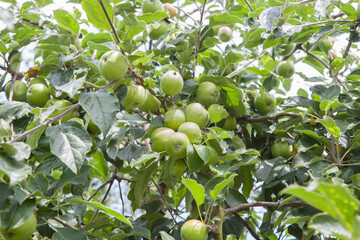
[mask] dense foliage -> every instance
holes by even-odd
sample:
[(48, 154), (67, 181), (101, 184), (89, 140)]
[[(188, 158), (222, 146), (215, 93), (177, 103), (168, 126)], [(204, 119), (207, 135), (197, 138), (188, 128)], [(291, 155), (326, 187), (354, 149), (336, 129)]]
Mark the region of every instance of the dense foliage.
[(69, 0), (66, 7), (50, 11), (54, 5), (52, 0), (21, 1), (1, 0), (0, 9), (0, 120), (0, 239), (152, 239), (218, 239), (360, 239), (360, 166), (360, 127), (359, 60), (357, 47), (360, 37), (358, 32), (360, 9), (357, 2), (314, 0), (293, 1), (273, 0), (114, 0)]

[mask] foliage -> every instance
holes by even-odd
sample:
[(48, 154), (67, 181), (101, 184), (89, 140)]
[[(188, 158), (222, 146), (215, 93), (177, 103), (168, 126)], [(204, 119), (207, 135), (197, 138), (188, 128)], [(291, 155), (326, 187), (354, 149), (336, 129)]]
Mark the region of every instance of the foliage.
[[(50, 11), (54, 6), (52, 0), (20, 1), (2, 0), (0, 11), (4, 18), (0, 35), (0, 100), (0, 142), (0, 233), (21, 226), (34, 213), (37, 219), (37, 227), (32, 239), (180, 239), (180, 228), (186, 220), (197, 219), (207, 225), (210, 239), (247, 239), (249, 235), (256, 239), (360, 239), (360, 170), (358, 162), (360, 155), (360, 127), (359, 60), (356, 47), (360, 39), (357, 28), (360, 24), (356, 2), (309, 0), (299, 1), (181, 0), (173, 1), (177, 14), (168, 19), (169, 11), (142, 12), (143, 0), (69, 0), (66, 7)], [(187, 156), (180, 162), (165, 151), (157, 152), (151, 150), (151, 134), (156, 128), (164, 127), (164, 115), (171, 109), (185, 110), (191, 103), (199, 102), (199, 97), (206, 107), (205, 113), (195, 109), (191, 114), (195, 122), (203, 117), (202, 139), (182, 146)], [(26, 97), (15, 98), (14, 80), (43, 82), (52, 97), (44, 107), (36, 107), (25, 101)], [(128, 61), (128, 68), (113, 69), (127, 74), (116, 79), (116, 73), (99, 73), (99, 61), (108, 51), (115, 51), (123, 63)], [(265, 92), (276, 98), (276, 105), (265, 112), (254, 107), (254, 99)], [(275, 142), (290, 145), (293, 150), (288, 158), (271, 156), (271, 148)], [(164, 94), (160, 84), (165, 74), (169, 91), (176, 72), (181, 92), (172, 96)], [(198, 85), (211, 81), (211, 92), (197, 93)], [(291, 70), (284, 65), (278, 75), (277, 64), (288, 60)], [(226, 25), (226, 36), (218, 36), (218, 29)], [(236, 123), (224, 122), (236, 117)], [(134, 109), (125, 106), (137, 106), (141, 103), (145, 104)], [(111, 71), (112, 66), (101, 70)]]

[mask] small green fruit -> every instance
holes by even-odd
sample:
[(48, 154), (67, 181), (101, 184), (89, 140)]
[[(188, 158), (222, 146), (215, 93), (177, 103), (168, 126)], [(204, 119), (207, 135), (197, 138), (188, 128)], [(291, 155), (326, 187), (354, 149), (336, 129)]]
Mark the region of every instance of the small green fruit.
[(118, 80), (124, 77), (128, 69), (128, 62), (126, 58), (121, 52), (117, 51), (109, 51), (102, 55), (102, 56), (99, 62), (99, 70), (103, 77), (110, 81), (113, 81)]
[(161, 127), (154, 130), (151, 135), (151, 147), (153, 151), (158, 152), (162, 152), (165, 150), (164, 145), (165, 140), (166, 140), (169, 135), (175, 132), (174, 130), (166, 127)]
[(232, 32), (233, 32), (231, 28), (227, 26), (223, 26), (221, 27), (220, 27), (218, 31), (218, 35), (221, 41), (223, 42), (227, 42), (231, 40), (232, 36)]
[(157, 97), (152, 94), (147, 90), (147, 96), (145, 102), (141, 105), (139, 106), (139, 110), (149, 113), (150, 112), (154, 112), (158, 110), (161, 104)]
[(207, 240), (208, 238), (208, 233), (207, 228), (204, 223), (198, 220), (194, 219), (193, 219), (184, 223), (181, 229), (180, 233), (181, 237), (181, 240)]
[(165, 151), (172, 157), (176, 159), (180, 158), (184, 158), (186, 156), (187, 148), (187, 147), (190, 143), (189, 139), (188, 138), (184, 133), (178, 132), (174, 132), (167, 137), (164, 144)]
[(208, 165), (214, 166), (215, 165), (219, 162), (219, 157), (217, 152), (214, 148), (207, 146), (207, 147), (210, 151), (210, 158), (207, 164)]
[(133, 110), (137, 108), (142, 105), (145, 101), (147, 97), (147, 93), (145, 88), (139, 85), (129, 85), (131, 86), (127, 86), (127, 94), (125, 98), (122, 103), (123, 106), (129, 109), (131, 109)]
[(178, 131), (179, 126), (184, 123), (186, 119), (183, 111), (179, 109), (171, 109), (164, 114), (164, 125), (176, 131), (177, 129)]
[(210, 119), (209, 114), (205, 108), (199, 103), (190, 103), (185, 109), (185, 113), (186, 121), (189, 122), (193, 122), (199, 125), (200, 129), (202, 129), (207, 126), (208, 123)]
[(283, 61), (279, 63), (276, 68), (276, 73), (281, 76), (285, 78), (290, 78), (295, 73), (295, 69), (293, 63), (289, 61)]
[(295, 50), (296, 45), (295, 43), (292, 43), (288, 44), (281, 44), (277, 47), (276, 52), (278, 55), (282, 56), (286, 56), (293, 52), (294, 48)]
[(37, 83), (28, 88), (26, 96), (27, 102), (31, 104), (32, 106), (43, 107), (50, 98), (50, 92), (47, 86), (44, 85), (40, 83)]
[(168, 28), (168, 23), (163, 20), (162, 19), (159, 23), (160, 25), (156, 28), (151, 30), (149, 34), (150, 39), (155, 40), (156, 40), (162, 35), (167, 32)]
[(160, 71), (163, 73), (165, 73), (171, 70), (178, 71), (176, 72), (180, 72), (178, 68), (175, 66), (171, 64), (167, 64), (163, 66), (162, 66)]
[(171, 167), (172, 171), (172, 175), (178, 179), (180, 179), (182, 176), (187, 166), (184, 160), (182, 159), (178, 159), (174, 161)]
[(196, 98), (199, 102), (200, 103), (206, 107), (208, 107), (213, 104), (217, 103), (218, 100), (220, 95), (220, 91), (216, 85), (214, 83), (210, 82), (202, 82), (197, 89), (196, 96)]
[(144, 0), (142, 6), (142, 12), (145, 13), (155, 13), (157, 11), (164, 11), (164, 8), (162, 2), (158, 0)]
[[(68, 110), (71, 105), (72, 107), (72, 103), (66, 100), (50, 99), (46, 102), (46, 103), (44, 107), (49, 108), (47, 107), (55, 106), (55, 111), (48, 117), (52, 118), (57, 116), (63, 113)], [(72, 118), (75, 110), (73, 110), (64, 115), (61, 121), (62, 122), (64, 122)], [(57, 124), (58, 124), (60, 120), (56, 120), (52, 123)]]
[(46, 83), (45, 79), (41, 78), (35, 78), (31, 80), (28, 85), (28, 88), (35, 84), (39, 83), (44, 85), (47, 86), (48, 86), (47, 81)]
[(169, 17), (172, 18), (176, 15), (176, 10), (174, 6), (173, 5), (169, 3), (166, 3), (162, 6), (164, 6), (164, 10), (169, 12)]
[(15, 228), (7, 230), (6, 232), (1, 232), (1, 233), (5, 239), (6, 240), (28, 240), (32, 235), (35, 232), (37, 224), (37, 220), (34, 214), (30, 214), (32, 215), (21, 225)]
[(202, 137), (201, 131), (199, 126), (195, 123), (191, 122), (185, 122), (181, 124), (178, 129), (178, 132), (181, 132), (187, 135), (188, 138), (191, 143), (201, 141)]
[(170, 96), (172, 96), (176, 95), (180, 93), (183, 87), (184, 81), (183, 83), (183, 79), (179, 72), (172, 70), (170, 70), (164, 74), (161, 80), (160, 85), (161, 90), (166, 94)]
[(258, 95), (255, 100), (254, 103), (256, 109), (260, 114), (264, 115), (268, 114), (271, 110), (275, 108), (276, 104), (276, 100), (275, 99), (270, 93), (265, 92)]
[(224, 121), (219, 122), (219, 127), (220, 127), (228, 131), (232, 131), (235, 130), (237, 122), (236, 124), (236, 118), (232, 116), (229, 115)]
[[(15, 101), (25, 102), (26, 100), (27, 87), (25, 83), (21, 81), (17, 80), (14, 83), (14, 88), (12, 100)], [(11, 81), (7, 83), (5, 87), (5, 93), (8, 100), (9, 98), (11, 87)]]
[(287, 159), (291, 157), (292, 155), (293, 150), (293, 146), (288, 144), (287, 142), (277, 142), (271, 147), (271, 151), (273, 158), (279, 157), (280, 156)]

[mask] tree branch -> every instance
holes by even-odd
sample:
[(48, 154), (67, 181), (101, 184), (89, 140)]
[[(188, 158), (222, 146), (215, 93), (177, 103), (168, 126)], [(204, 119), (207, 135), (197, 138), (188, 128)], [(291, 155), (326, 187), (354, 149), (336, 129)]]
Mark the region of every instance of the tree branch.
[(251, 122), (259, 122), (267, 120), (273, 120), (277, 122), (279, 118), (283, 117), (300, 118), (301, 116), (297, 114), (285, 112), (274, 115), (268, 115), (260, 117), (255, 118), (249, 117), (243, 117), (239, 119), (240, 121)]
[(199, 31), (198, 34), (196, 50), (195, 55), (195, 60), (193, 73), (193, 77), (195, 77), (195, 75), (197, 63), (198, 56), (200, 48), (201, 37), (201, 33), (202, 29), (201, 30), (203, 19), (204, 13), (207, 1), (208, 0), (204, 0), (201, 11), (199, 27)]
[(246, 3), (249, 8), (252, 12), (256, 12), (255, 11), (250, 4), (248, 0), (245, 0)]
[(288, 6), (299, 6), (303, 4), (309, 3), (315, 1), (313, 0), (304, 0), (304, 1), (293, 3), (289, 3)]
[(233, 213), (235, 217), (242, 225), (246, 227), (246, 228), (253, 237), (254, 238), (257, 240), (261, 240), (261, 238), (248, 223), (237, 213)]
[[(342, 57), (344, 59), (346, 58), (349, 53), (352, 42), (351, 36), (350, 38), (349, 36), (349, 40), (345, 51)], [(350, 32), (354, 31), (355, 32), (357, 28), (360, 24), (360, 22), (357, 22), (355, 25), (350, 28)]]
[(311, 56), (316, 59), (320, 62), (328, 69), (330, 69), (329, 65), (326, 63), (321, 59), (319, 57), (308, 51), (302, 46), (300, 46), (300, 49), (304, 51), (304, 52), (310, 56)]
[(304, 27), (311, 26), (320, 24), (335, 23), (355, 23), (358, 21), (356, 20), (334, 20), (328, 19), (330, 20), (317, 22), (301, 25), (299, 26)]
[(56, 221), (65, 227), (74, 229), (78, 229), (73, 226), (69, 224), (63, 220), (57, 217), (53, 217), (52, 219)]

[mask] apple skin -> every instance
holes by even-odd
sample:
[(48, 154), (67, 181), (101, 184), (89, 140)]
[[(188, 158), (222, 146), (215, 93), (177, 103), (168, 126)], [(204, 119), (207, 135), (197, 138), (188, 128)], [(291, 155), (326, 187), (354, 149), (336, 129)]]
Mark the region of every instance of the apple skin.
[(220, 27), (217, 34), (222, 42), (227, 42), (231, 40), (232, 36), (232, 32), (233, 32), (231, 28), (227, 26), (223, 26), (221, 27)]
[(275, 158), (280, 156), (287, 159), (291, 157), (292, 155), (293, 150), (293, 146), (288, 144), (287, 142), (276, 142), (271, 148), (271, 153), (274, 159)]
[(185, 39), (181, 41), (176, 44), (176, 45), (178, 48), (178, 50), (183, 51), (188, 50), (190, 46), (189, 41)]
[(142, 5), (142, 12), (145, 13), (155, 13), (157, 11), (163, 11), (164, 9), (163, 4), (158, 0), (144, 0), (143, 4)]
[(152, 94), (147, 90), (146, 89), (147, 95), (145, 102), (143, 104), (139, 106), (139, 110), (149, 113), (150, 112), (154, 112), (158, 110), (161, 104), (161, 103), (157, 98), (157, 97)]
[(213, 104), (217, 103), (218, 100), (220, 95), (220, 91), (214, 83), (210, 82), (203, 82), (198, 86), (196, 94), (196, 98), (198, 101), (200, 103), (206, 107), (208, 107)]
[(219, 156), (216, 150), (213, 148), (209, 146), (206, 147), (210, 150), (210, 158), (207, 164), (208, 165), (214, 166), (215, 165), (219, 162)]
[(158, 152), (162, 152), (165, 150), (164, 145), (165, 140), (166, 140), (169, 135), (175, 132), (173, 129), (165, 127), (161, 127), (154, 130), (151, 135), (151, 147), (153, 151)]
[(325, 43), (326, 48), (328, 51), (332, 49), (334, 42), (332, 38), (328, 38), (324, 40), (323, 41), (324, 45)]
[(163, 20), (162, 19), (159, 23), (160, 25), (156, 28), (151, 30), (149, 34), (150, 39), (155, 40), (159, 39), (159, 37), (165, 33), (166, 31), (167, 33), (168, 27), (168, 23)]
[(93, 119), (90, 119), (87, 126), (87, 129), (90, 133), (99, 134), (101, 133), (101, 131), (97, 125), (91, 120)]
[[(68, 110), (68, 109), (72, 104), (72, 103), (66, 100), (50, 99), (46, 102), (46, 103), (44, 107), (49, 108), (47, 107), (54, 106), (55, 106), (55, 111), (48, 117), (51, 118), (55, 117)], [(64, 116), (63, 117), (61, 121), (64, 122), (72, 118), (75, 110), (73, 110), (69, 112)], [(58, 124), (60, 120), (56, 120), (52, 122), (55, 124)]]
[[(25, 102), (26, 101), (27, 85), (23, 82), (19, 80), (16, 80), (14, 83), (14, 88), (12, 100), (15, 101)], [(11, 81), (7, 83), (5, 87), (5, 93), (8, 100), (9, 98), (11, 87)]]
[(142, 105), (145, 101), (147, 97), (147, 93), (145, 88), (139, 85), (129, 85), (131, 86), (127, 86), (127, 94), (125, 98), (122, 102), (122, 105), (128, 109), (134, 110), (135, 109)]
[(40, 83), (48, 87), (48, 85), (46, 81), (44, 80), (46, 79), (40, 78), (35, 78), (33, 79), (29, 82), (28, 87), (29, 88), (33, 85), (39, 83)]
[(176, 15), (176, 11), (175, 7), (171, 4), (169, 3), (165, 3), (163, 6), (165, 11), (168, 11), (169, 13), (169, 17), (172, 18)]
[(268, 114), (271, 110), (275, 108), (276, 104), (276, 100), (275, 99), (270, 93), (265, 92), (258, 95), (255, 100), (254, 103), (256, 109), (260, 114), (264, 115)]
[(43, 107), (50, 98), (50, 92), (47, 86), (44, 85), (40, 83), (37, 83), (28, 88), (26, 96), (27, 102), (31, 104), (32, 106)]
[(293, 52), (294, 48), (295, 50), (296, 45), (295, 43), (292, 43), (288, 44), (281, 44), (277, 47), (276, 52), (278, 55), (282, 56), (286, 56)]
[(173, 70), (179, 72), (180, 72), (178, 68), (175, 66), (171, 64), (164, 64), (166, 65), (162, 66), (160, 71), (163, 73), (165, 73), (171, 70)]
[(295, 73), (295, 69), (293, 63), (289, 61), (282, 61), (277, 65), (276, 69), (276, 73), (281, 76), (285, 78), (290, 78)]
[(176, 159), (182, 158), (186, 157), (187, 147), (190, 143), (189, 139), (188, 138), (184, 133), (178, 132), (174, 132), (167, 137), (164, 143), (164, 147), (166, 152), (167, 153), (172, 157)]
[(183, 111), (179, 109), (171, 109), (164, 114), (164, 125), (176, 131), (177, 129), (178, 131), (179, 126), (185, 122), (187, 120)]
[(172, 175), (177, 179), (181, 179), (182, 176), (187, 166), (187, 165), (183, 159), (178, 159), (174, 161), (171, 166)]
[(34, 214), (31, 214), (31, 215), (23, 224), (18, 227), (11, 229), (5, 232), (1, 232), (1, 233), (5, 239), (6, 240), (28, 240), (32, 235), (35, 232), (37, 224), (37, 220)]
[(112, 81), (118, 80), (124, 77), (128, 69), (128, 62), (126, 58), (121, 52), (117, 51), (109, 51), (102, 55), (102, 56), (99, 62), (99, 70), (102, 76), (107, 79), (107, 80)]
[(170, 70), (163, 75), (160, 83), (160, 87), (162, 91), (166, 94), (170, 96), (172, 96), (176, 95), (180, 93), (183, 87), (184, 82), (182, 77), (179, 72), (172, 70)]
[(73, 121), (77, 122), (83, 126), (84, 126), (84, 122), (83, 119), (76, 117), (74, 117), (66, 121)]
[(181, 237), (181, 240), (207, 240), (208, 238), (208, 231), (206, 225), (202, 222), (196, 219), (193, 219), (186, 222), (182, 225), (180, 233)]
[(237, 122), (236, 124), (236, 118), (232, 116), (229, 115), (224, 121), (219, 122), (218, 126), (228, 131), (232, 131), (235, 130)]
[(199, 125), (200, 129), (202, 129), (207, 126), (208, 123), (210, 119), (209, 114), (205, 108), (199, 103), (190, 103), (185, 109), (185, 113), (186, 121), (189, 122), (193, 122)]
[(187, 135), (188, 138), (191, 143), (198, 142), (200, 142), (202, 138), (202, 136), (200, 128), (196, 123), (190, 122), (185, 122), (181, 124), (178, 129), (178, 132), (181, 132)]

